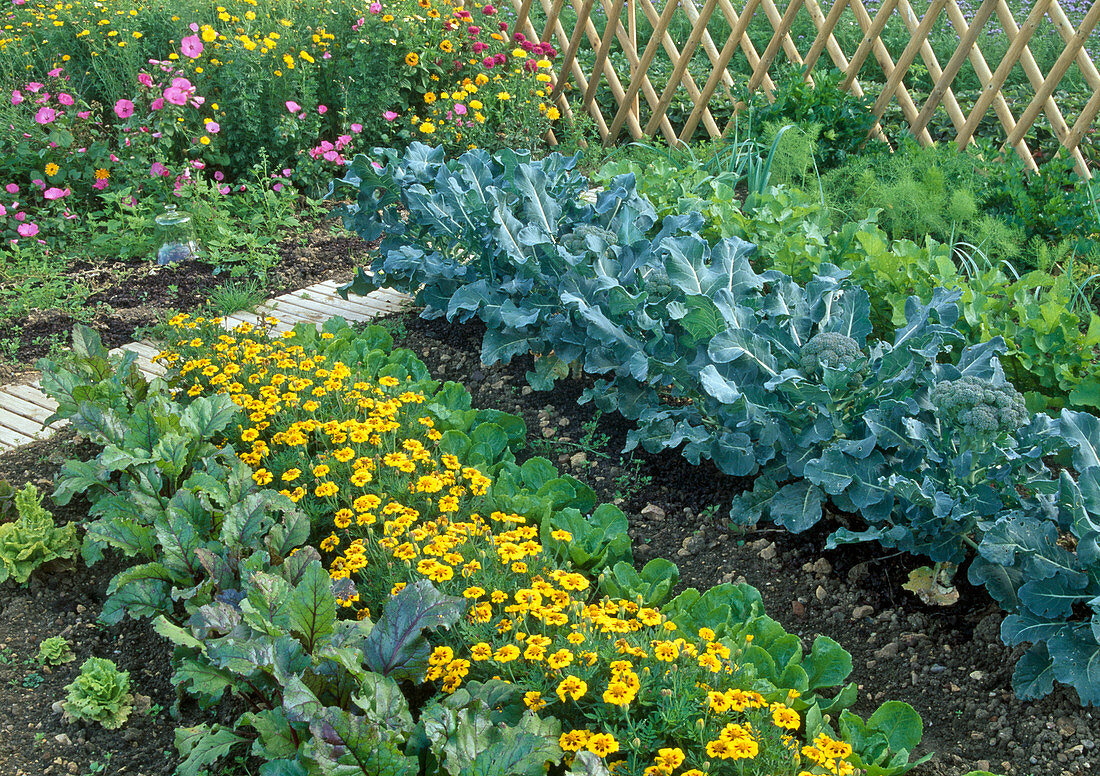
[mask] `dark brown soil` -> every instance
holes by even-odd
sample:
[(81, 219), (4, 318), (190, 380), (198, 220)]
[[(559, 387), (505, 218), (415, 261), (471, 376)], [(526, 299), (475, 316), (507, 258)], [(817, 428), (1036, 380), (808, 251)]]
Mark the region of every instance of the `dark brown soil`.
[[(107, 260), (92, 262), (78, 259), (67, 270), (67, 279), (91, 292), (84, 305), (85, 314), (79, 317), (66, 310), (52, 309), (33, 310), (21, 320), (7, 322), (3, 337), (14, 344), (14, 352), (0, 362), (0, 383), (9, 382), (17, 375), (33, 370), (35, 362), (57, 344), (67, 342), (74, 324), (84, 323), (98, 329), (107, 347), (115, 347), (135, 340), (135, 330), (156, 324), (173, 311), (199, 309), (206, 305), (212, 289), (236, 281), (229, 273), (215, 274), (216, 267), (199, 260), (164, 266), (145, 260)], [(332, 222), (309, 224), (302, 232), (286, 236), (277, 247), (281, 259), (262, 279), (268, 297), (330, 279), (349, 279), (358, 257), (363, 255), (367, 245), (355, 236), (333, 230)], [(0, 310), (0, 322), (7, 317)]]

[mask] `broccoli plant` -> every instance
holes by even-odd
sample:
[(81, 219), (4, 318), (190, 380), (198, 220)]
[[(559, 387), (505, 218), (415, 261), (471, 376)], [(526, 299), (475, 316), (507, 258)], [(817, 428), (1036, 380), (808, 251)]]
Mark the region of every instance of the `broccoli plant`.
[(1023, 397), (1010, 383), (995, 384), (989, 380), (966, 375), (956, 380), (950, 380), (938, 383), (932, 390), (930, 398), (943, 431), (954, 431), (964, 448), (983, 449), (1017, 431), (1030, 421), (1031, 416), (1026, 409)]
[(838, 332), (826, 331), (814, 335), (801, 350), (800, 367), (805, 376), (813, 376), (824, 368), (848, 371), (858, 368), (866, 358), (857, 341), (851, 337)]

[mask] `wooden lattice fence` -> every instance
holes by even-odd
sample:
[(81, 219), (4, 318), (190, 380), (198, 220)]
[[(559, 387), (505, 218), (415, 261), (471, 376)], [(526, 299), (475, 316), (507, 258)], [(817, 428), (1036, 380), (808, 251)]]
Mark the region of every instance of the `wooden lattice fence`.
[[(661, 135), (671, 143), (692, 139), (701, 123), (710, 138), (730, 131), (734, 118), (720, 124), (712, 108), (718, 100), (728, 104), (742, 84), (751, 92), (761, 88), (770, 98), (776, 87), (771, 76), (782, 55), (795, 66), (808, 68), (806, 77), (812, 85), (814, 69), (825, 54), (844, 75), (841, 87), (860, 97), (880, 86), (872, 111), (879, 120), (895, 100), (913, 135), (926, 145), (932, 142), (928, 125), (941, 106), (953, 125), (959, 148), (969, 143), (991, 109), (1005, 134), (1005, 147), (1013, 147), (1032, 170), (1037, 164), (1025, 138), (1042, 113), (1059, 142), (1072, 154), (1079, 174), (1090, 176), (1079, 146), (1100, 110), (1100, 75), (1084, 45), (1100, 18), (1100, 0), (1095, 0), (1076, 29), (1056, 0), (1036, 0), (1025, 23), (1018, 26), (1006, 0), (983, 0), (968, 22), (957, 0), (932, 0), (921, 19), (907, 0), (882, 0), (873, 18), (861, 0), (837, 0), (825, 14), (818, 0), (791, 0), (782, 13), (774, 0), (745, 0), (739, 13), (730, 0), (668, 0), (660, 12), (652, 0), (536, 0), (511, 0), (517, 13), (514, 29), (533, 39), (554, 42), (561, 51), (550, 100), (569, 118), (578, 107), (592, 116), (604, 144), (614, 143), (625, 129), (632, 139)], [(1092, 94), (1070, 125), (1056, 99), (1056, 89), (1075, 63)], [(1064, 43), (1062, 52), (1044, 74), (1028, 46), (1046, 16)], [(983, 89), (967, 113), (951, 87), (968, 60)], [(943, 14), (959, 41), (947, 62), (940, 62), (927, 38)], [(1009, 48), (999, 62), (989, 63), (978, 45), (983, 28), (999, 24)], [(909, 40), (895, 60), (881, 36), (895, 13), (909, 31)], [(834, 33), (849, 12), (863, 34), (855, 50), (846, 54)], [(1025, 104), (1005, 96), (1006, 80), (1019, 65), (1033, 90)], [(915, 97), (904, 81), (919, 59), (933, 84), (929, 94)], [(693, 106), (687, 118), (674, 126), (667, 113), (677, 91), (684, 88)], [(747, 30), (756, 15), (764, 14), (773, 33), (761, 52)], [(813, 22), (817, 36), (798, 42), (791, 33), (793, 21), (804, 8)], [(860, 83), (859, 73), (873, 56), (886, 80), (881, 84)], [(702, 85), (687, 67), (701, 47), (711, 71)], [(653, 31), (640, 51), (634, 24), (640, 12)], [(679, 47), (668, 30), (685, 16), (691, 32)], [(742, 52), (752, 74), (733, 76), (728, 68), (737, 52)], [(669, 77), (651, 78), (650, 69), (662, 53), (671, 68)], [(709, 28), (712, 19), (723, 19), (730, 32), (724, 41), (713, 39)], [(597, 91), (604, 80), (614, 100), (613, 111), (596, 101)], [(612, 50), (616, 43), (629, 65), (629, 72), (613, 64)], [(600, 30), (592, 17), (607, 18)], [(574, 14), (563, 20), (567, 1)], [(644, 98), (647, 119), (639, 105)], [(871, 130), (882, 137), (881, 126)]]

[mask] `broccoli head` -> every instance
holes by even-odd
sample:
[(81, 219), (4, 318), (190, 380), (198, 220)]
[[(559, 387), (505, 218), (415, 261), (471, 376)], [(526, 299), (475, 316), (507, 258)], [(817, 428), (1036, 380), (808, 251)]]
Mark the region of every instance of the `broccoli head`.
[(807, 376), (813, 375), (822, 367), (837, 369), (847, 369), (865, 358), (857, 341), (849, 336), (835, 332), (820, 332), (812, 337), (802, 348), (800, 361), (801, 371)]
[(940, 382), (932, 390), (931, 399), (941, 423), (956, 429), (966, 438), (985, 440), (995, 439), (1018, 430), (1030, 420), (1030, 415), (1026, 409), (1023, 397), (1011, 384), (994, 385), (991, 381), (973, 377), (963, 377), (956, 380)]

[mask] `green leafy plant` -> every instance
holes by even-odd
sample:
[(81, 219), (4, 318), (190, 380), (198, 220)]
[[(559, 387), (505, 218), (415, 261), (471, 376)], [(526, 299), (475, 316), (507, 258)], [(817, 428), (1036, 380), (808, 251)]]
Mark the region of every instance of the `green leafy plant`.
[(59, 665), (76, 660), (68, 641), (62, 637), (56, 636), (45, 639), (40, 644), (37, 660), (40, 664)]
[(129, 672), (119, 671), (113, 661), (101, 658), (91, 657), (82, 664), (80, 673), (72, 683), (66, 686), (67, 696), (62, 705), (66, 713), (72, 718), (97, 722), (107, 729), (116, 729), (124, 724), (132, 710), (133, 696), (130, 690)]
[(55, 525), (52, 514), (42, 507), (42, 499), (35, 486), (29, 484), (15, 493), (14, 501), (18, 517), (16, 521), (0, 524), (0, 583), (10, 578), (19, 584), (25, 584), (33, 572), (42, 565), (55, 560), (72, 558), (78, 546), (74, 525), (69, 524), (59, 528)]

